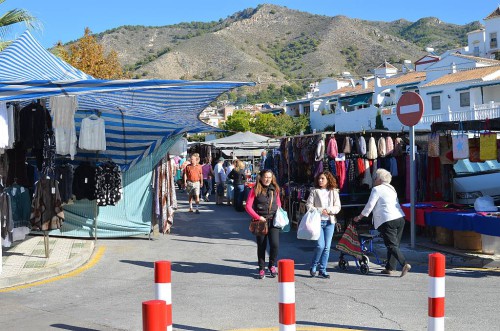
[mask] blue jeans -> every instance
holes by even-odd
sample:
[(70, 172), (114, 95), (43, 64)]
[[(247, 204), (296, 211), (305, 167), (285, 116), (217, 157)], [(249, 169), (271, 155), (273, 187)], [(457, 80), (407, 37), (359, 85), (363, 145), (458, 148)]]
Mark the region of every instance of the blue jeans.
[(238, 211), (244, 211), (243, 203), (244, 189), (244, 185), (242, 184), (240, 185), (236, 185), (234, 188), (234, 208)]
[(312, 268), (314, 272), (318, 268), (321, 273), (326, 273), (327, 265), (330, 253), (331, 243), (335, 228), (335, 224), (331, 224), (329, 220), (322, 220), (322, 231), (320, 232), (320, 236), (317, 241), (317, 245), (315, 249), (312, 261)]

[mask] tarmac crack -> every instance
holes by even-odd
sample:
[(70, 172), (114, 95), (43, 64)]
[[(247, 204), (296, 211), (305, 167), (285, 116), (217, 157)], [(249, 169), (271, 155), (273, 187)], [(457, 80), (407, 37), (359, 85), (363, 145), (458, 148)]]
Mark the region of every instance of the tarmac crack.
[(372, 308), (379, 313), (380, 318), (387, 321), (394, 323), (397, 327), (398, 329), (402, 329), (402, 327), (400, 323), (396, 321), (385, 316), (383, 311), (379, 308), (378, 307), (367, 302), (366, 302), (359, 300), (353, 296), (342, 294), (336, 293), (331, 291), (327, 289), (321, 289), (314, 287), (309, 284), (305, 282), (299, 282), (303, 285), (307, 287), (316, 292), (326, 292), (338, 297), (351, 299), (354, 302), (360, 304), (365, 305)]

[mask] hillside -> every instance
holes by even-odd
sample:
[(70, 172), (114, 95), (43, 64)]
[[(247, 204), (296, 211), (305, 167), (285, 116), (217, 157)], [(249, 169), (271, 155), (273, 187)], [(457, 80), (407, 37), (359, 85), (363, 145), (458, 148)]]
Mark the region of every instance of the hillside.
[(399, 67), (404, 59), (415, 61), (425, 54), (423, 50), (426, 46), (434, 47), (439, 52), (466, 44), (466, 33), (480, 27), (479, 21), (462, 26), (445, 23), (436, 18), (424, 18), (414, 23), (403, 20), (387, 22), (359, 20), (341, 16), (332, 17), (307, 13), (278, 6), (265, 4), (254, 8), (249, 8), (216, 22), (196, 22), (157, 27), (123, 26), (98, 34), (98, 39), (107, 50), (113, 49), (118, 52), (121, 63), (128, 68), (134, 77), (170, 79), (246, 80), (275, 82), (280, 85), (294, 79), (314, 79), (330, 76), (337, 76), (346, 70), (355, 75), (366, 75), (385, 60)]

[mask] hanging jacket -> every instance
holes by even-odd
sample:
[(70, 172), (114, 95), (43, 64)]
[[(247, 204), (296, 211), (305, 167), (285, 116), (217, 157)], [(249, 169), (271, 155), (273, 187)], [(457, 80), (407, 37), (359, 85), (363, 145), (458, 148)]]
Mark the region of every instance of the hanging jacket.
[(338, 147), (337, 142), (333, 134), (328, 143), (327, 150), (327, 155), (332, 159), (336, 158), (338, 154)]
[(394, 144), (393, 140), (391, 136), (387, 136), (386, 139), (386, 155), (390, 155), (393, 154), (394, 148)]
[(377, 158), (377, 148), (375, 140), (374, 136), (370, 137), (368, 146), (367, 157), (368, 159), (373, 160)]
[(363, 136), (360, 136), (358, 139), (358, 145), (357, 143), (358, 150), (358, 154), (361, 156), (365, 155), (367, 152), (366, 140), (365, 139)]
[(384, 137), (380, 137), (378, 141), (377, 147), (378, 151), (378, 155), (381, 157), (385, 157), (387, 154), (385, 138)]

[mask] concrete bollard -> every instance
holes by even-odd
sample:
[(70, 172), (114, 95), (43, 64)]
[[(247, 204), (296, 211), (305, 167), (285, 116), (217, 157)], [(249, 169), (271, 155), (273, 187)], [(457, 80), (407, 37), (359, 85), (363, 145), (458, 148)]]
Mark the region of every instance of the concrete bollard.
[(165, 301), (166, 305), (165, 309), (166, 323), (166, 331), (172, 331), (172, 310), (171, 287), (171, 261), (155, 261), (155, 299)]
[(428, 273), (429, 277), (428, 306), (428, 331), (444, 331), (445, 301), (445, 255), (438, 253), (433, 253), (429, 255), (429, 269)]
[(279, 331), (296, 331), (295, 303), (295, 295), (294, 272), (294, 261), (289, 259), (283, 259), (278, 261), (279, 303)]
[(142, 303), (143, 331), (164, 331), (166, 322), (166, 306), (165, 301), (161, 300), (152, 300), (143, 302)]

